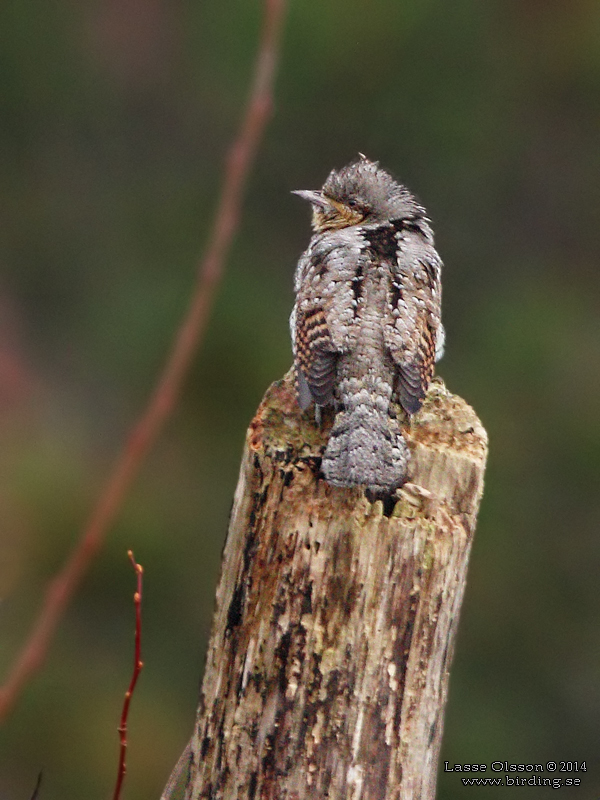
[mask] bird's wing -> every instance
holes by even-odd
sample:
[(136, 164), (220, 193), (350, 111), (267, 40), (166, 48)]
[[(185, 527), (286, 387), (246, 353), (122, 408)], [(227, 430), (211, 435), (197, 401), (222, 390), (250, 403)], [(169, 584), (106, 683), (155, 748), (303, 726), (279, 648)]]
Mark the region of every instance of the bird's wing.
[(400, 403), (408, 414), (415, 414), (420, 408), (434, 373), (438, 332), (441, 328), (441, 261), (433, 245), (418, 231), (411, 231), (403, 234), (399, 241), (398, 259), (393, 268), (388, 289), (384, 337), (387, 349), (397, 367), (395, 390)]
[(317, 237), (300, 260), (296, 276), (296, 288), (297, 298), (292, 323), (299, 405), (304, 409), (313, 401), (319, 405), (327, 405), (333, 401), (339, 355), (352, 349), (357, 334), (354, 325), (356, 301), (355, 283), (361, 262), (361, 241), (357, 232), (347, 229), (322, 237)]
[(398, 368), (396, 375), (396, 381), (395, 390), (399, 401), (405, 411), (411, 415), (417, 413), (421, 407), (434, 372), (435, 360), (435, 339), (431, 327), (426, 323), (419, 326), (418, 341), (416, 350), (410, 358), (402, 358), (397, 362)]
[(295, 351), (299, 406), (304, 409), (313, 401), (319, 405), (327, 405), (332, 402), (338, 354), (331, 337), (325, 314), (322, 308), (314, 308), (307, 311), (301, 311), (296, 314)]

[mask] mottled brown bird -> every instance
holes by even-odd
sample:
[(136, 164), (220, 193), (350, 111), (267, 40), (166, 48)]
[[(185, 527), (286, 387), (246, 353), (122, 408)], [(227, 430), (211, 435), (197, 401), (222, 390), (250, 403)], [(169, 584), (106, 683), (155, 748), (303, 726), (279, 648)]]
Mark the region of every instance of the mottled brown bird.
[(409, 191), (375, 163), (362, 156), (358, 161), (330, 174), (321, 190), (294, 192), (311, 203), (314, 235), (298, 264), (295, 277), (296, 302), (290, 319), (299, 404), (304, 410), (314, 401), (318, 418), (321, 407), (333, 404), (337, 413), (321, 466), (327, 481), (336, 486), (364, 486), (376, 493), (389, 493), (405, 481), (409, 452), (393, 405), (399, 403), (409, 417), (419, 410), (434, 372), (434, 363), (443, 354), (444, 332), (441, 322), (441, 261), (434, 246), (433, 233), (424, 209)]

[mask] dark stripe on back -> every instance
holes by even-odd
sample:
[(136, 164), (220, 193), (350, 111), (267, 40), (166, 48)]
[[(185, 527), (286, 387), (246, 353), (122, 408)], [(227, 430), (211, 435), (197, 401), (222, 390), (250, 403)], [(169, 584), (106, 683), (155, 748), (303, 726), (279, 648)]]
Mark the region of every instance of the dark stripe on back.
[(397, 308), (399, 301), (403, 298), (402, 289), (399, 280), (399, 276), (394, 276), (390, 281), (390, 301), (392, 308)]
[(411, 222), (414, 218), (405, 218), (392, 220), (390, 224), (391, 224), (394, 230), (399, 233), (406, 229), (406, 228)]
[(420, 263), (425, 270), (426, 274), (427, 274), (430, 286), (435, 286), (437, 279), (437, 272), (435, 267), (433, 263), (426, 259), (420, 259)]
[(393, 220), (391, 224), (397, 232), (406, 231), (416, 232), (424, 236), (421, 226), (423, 219), (417, 216)]
[(363, 274), (363, 264), (359, 261), (356, 269), (356, 273), (352, 281), (353, 296), (356, 303), (354, 307), (354, 317), (356, 318), (358, 311), (359, 300), (362, 296), (363, 290), (364, 275)]
[(328, 268), (328, 263), (326, 257), (319, 253), (313, 257), (313, 264), (317, 274), (322, 278)]
[(377, 259), (394, 262), (397, 258), (398, 244), (396, 236), (396, 228), (391, 224), (387, 223), (377, 228), (365, 230), (364, 235), (366, 241), (368, 245)]

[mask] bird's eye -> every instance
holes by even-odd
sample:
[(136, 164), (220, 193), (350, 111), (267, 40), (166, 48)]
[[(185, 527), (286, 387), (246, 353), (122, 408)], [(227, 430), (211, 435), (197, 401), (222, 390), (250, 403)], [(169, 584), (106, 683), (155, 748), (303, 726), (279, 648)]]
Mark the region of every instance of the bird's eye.
[(352, 198), (348, 200), (347, 205), (351, 208), (356, 208), (358, 204), (356, 200)]

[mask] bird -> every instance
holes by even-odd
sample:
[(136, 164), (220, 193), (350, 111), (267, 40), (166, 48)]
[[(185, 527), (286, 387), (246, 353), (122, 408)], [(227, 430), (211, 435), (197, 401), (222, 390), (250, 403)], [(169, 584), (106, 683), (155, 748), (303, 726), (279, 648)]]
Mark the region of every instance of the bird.
[(401, 430), (401, 422), (410, 421), (422, 406), (437, 361), (443, 354), (445, 334), (441, 319), (441, 280), (442, 262), (435, 247), (433, 231), (426, 212), (410, 191), (376, 163), (360, 153), (357, 159), (341, 169), (331, 171), (321, 190), (298, 190), (293, 192), (311, 204), (313, 235), (296, 268), (294, 280), (295, 301), (290, 320), (297, 400), (302, 411), (314, 403), (317, 422), (324, 407), (333, 406), (335, 417), (321, 463), (322, 473), (329, 484), (342, 487), (364, 486), (374, 497), (389, 495), (406, 482), (410, 451)]

